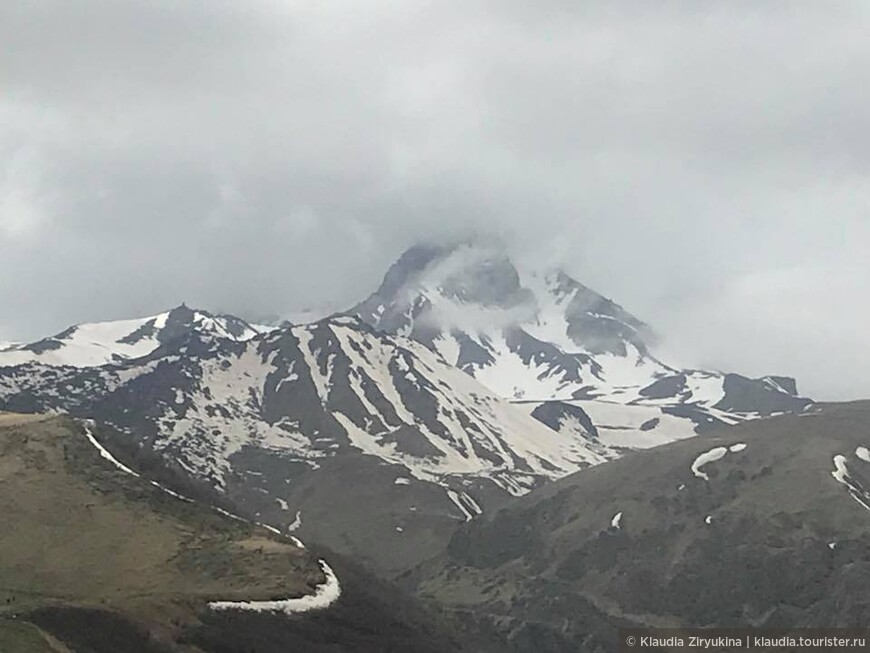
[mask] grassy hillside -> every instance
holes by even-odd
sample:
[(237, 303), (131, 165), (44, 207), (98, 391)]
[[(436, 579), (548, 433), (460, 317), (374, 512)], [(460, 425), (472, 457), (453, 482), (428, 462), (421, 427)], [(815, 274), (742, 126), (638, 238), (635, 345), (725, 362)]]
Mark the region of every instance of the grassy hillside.
[(34, 624), (18, 620), (0, 619), (0, 651), (12, 653), (68, 653), (70, 649), (40, 629)]
[(352, 562), (325, 551), (342, 584), (342, 597), (327, 609), (303, 614), (216, 612), (207, 608), (208, 601), (281, 599), (309, 594), (326, 579), (315, 554), (265, 529), (226, 517), (207, 505), (180, 500), (143, 479), (121, 471), (88, 440), (81, 425), (65, 417), (24, 416), (0, 413), (0, 525), (0, 615), (0, 653), (284, 653), (295, 650), (316, 653), (407, 651), (430, 653), (463, 650), (464, 642), (456, 641), (442, 621), (391, 585), (375, 579)]
[[(870, 506), (870, 402), (823, 406), (818, 413), (760, 420), (632, 455), (564, 478), (466, 526), (455, 535), (445, 556), (406, 578), (409, 584), (461, 613), (497, 624), (519, 651), (614, 650), (617, 626), (676, 627), (680, 626), (861, 627), (870, 621)], [(839, 463), (847, 471), (846, 484), (835, 478)]]
[[(180, 626), (194, 619), (210, 600), (263, 600), (304, 595), (324, 580), (324, 573), (309, 553), (259, 527), (225, 517), (209, 507), (175, 498), (162, 490), (111, 465), (84, 436), (79, 425), (65, 418), (26, 417), (0, 414), (0, 523), (7, 525), (0, 534), (0, 637), (19, 639), (21, 650), (41, 650), (36, 630), (11, 617), (51, 607), (91, 608), (120, 613), (140, 624), (163, 624), (166, 633), (154, 632), (155, 638), (173, 639), (173, 621)], [(0, 650), (17, 650), (2, 645)]]
[(317, 564), (304, 551), (262, 529), (227, 518), (208, 507), (181, 500), (112, 466), (81, 434), (79, 426), (63, 418), (15, 421), (7, 417), (0, 429), (0, 514), (3, 522), (15, 526), (0, 532), (0, 610), (20, 610), (53, 602), (131, 607), (143, 603), (183, 601), (194, 604), (213, 599), (263, 599), (305, 594), (324, 577)]

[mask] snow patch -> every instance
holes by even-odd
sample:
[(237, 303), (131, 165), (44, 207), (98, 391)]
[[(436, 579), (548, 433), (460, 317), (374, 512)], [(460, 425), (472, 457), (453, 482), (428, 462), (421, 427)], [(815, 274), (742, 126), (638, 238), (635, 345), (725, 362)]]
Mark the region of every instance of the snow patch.
[(327, 608), (335, 602), (341, 596), (341, 588), (338, 580), (333, 571), (324, 560), (319, 560), (319, 564), (326, 578), (324, 582), (318, 586), (313, 594), (300, 597), (273, 601), (253, 601), (247, 602), (225, 601), (215, 601), (208, 604), (210, 608), (217, 611), (230, 610), (238, 610), (260, 612), (282, 612), (286, 614), (294, 614)]
[(701, 471), (701, 467), (707, 464), (718, 461), (725, 457), (728, 452), (728, 448), (724, 447), (716, 447), (699, 455), (691, 465), (691, 471), (695, 476), (704, 480), (709, 481), (709, 475), (705, 472)]
[(834, 456), (833, 461), (835, 469), (831, 472), (834, 479), (846, 486), (851, 497), (862, 506), (870, 512), (870, 494), (859, 485), (853, 482), (850, 476), (846, 462), (846, 457), (840, 454)]
[(729, 452), (738, 453), (746, 449), (747, 445), (743, 443), (737, 443), (728, 447), (716, 447), (699, 455), (694, 461), (691, 466), (692, 473), (697, 477), (709, 482), (709, 475), (700, 469), (706, 465), (718, 461), (725, 457)]
[(847, 485), (847, 479), (849, 476), (848, 470), (846, 464), (846, 457), (839, 454), (834, 456), (833, 461), (835, 468), (831, 475), (839, 482)]
[[(576, 400), (568, 402), (583, 409), (597, 428), (600, 442), (610, 447), (645, 449), (696, 436), (694, 423), (689, 419), (664, 413), (659, 406), (635, 405), (626, 405), (614, 401), (592, 400)], [(655, 428), (648, 430), (641, 430), (644, 425), (655, 423)]]
[(447, 494), (451, 501), (461, 510), (465, 517), (465, 521), (470, 521), (476, 516), (481, 514), (482, 510), (478, 504), (465, 492), (458, 492), (451, 489), (447, 489)]
[(89, 425), (85, 424), (84, 429), (85, 434), (90, 443), (98, 450), (102, 458), (107, 460), (118, 469), (128, 474), (138, 478), (141, 475), (121, 463), (107, 450), (97, 441), (93, 434)]

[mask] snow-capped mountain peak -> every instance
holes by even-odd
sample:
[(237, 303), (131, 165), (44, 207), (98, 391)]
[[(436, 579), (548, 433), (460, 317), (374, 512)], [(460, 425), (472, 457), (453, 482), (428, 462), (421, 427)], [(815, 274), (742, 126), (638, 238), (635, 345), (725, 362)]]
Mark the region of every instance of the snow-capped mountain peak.
[(192, 309), (183, 304), (170, 310), (156, 315), (134, 319), (87, 323), (72, 326), (60, 333), (31, 343), (17, 344), (0, 349), (0, 366), (12, 366), (30, 362), (39, 362), (51, 365), (65, 365), (82, 368), (99, 366), (108, 363), (138, 358), (149, 355), (161, 346), (188, 333), (237, 341), (245, 341), (258, 335), (261, 329), (233, 316), (212, 314), (205, 311)]
[[(474, 243), (448, 247), (412, 247), (391, 267), (377, 292), (350, 311), (377, 329), (408, 335), (442, 354), (447, 361), (478, 377), (488, 375), (494, 378), (480, 379), (501, 395), (517, 399), (574, 398), (588, 394), (612, 370), (615, 385), (648, 384), (671, 369), (656, 361), (649, 352), (650, 329), (617, 304), (579, 283), (561, 270), (541, 272), (519, 268), (501, 249)], [(609, 363), (607, 368), (593, 360), (594, 355)]]
[[(502, 397), (536, 408), (543, 402), (568, 402), (613, 427), (612, 433), (602, 428), (602, 440), (611, 435), (614, 446), (647, 446), (691, 435), (699, 428), (782, 411), (802, 409), (808, 402), (798, 397), (794, 380), (775, 376), (755, 380), (731, 374), (694, 370), (681, 370), (664, 363), (655, 354), (656, 339), (650, 327), (621, 306), (579, 282), (561, 269), (537, 270), (515, 264), (501, 247), (474, 242), (448, 246), (419, 246), (408, 249), (388, 271), (382, 284), (369, 298), (350, 310), (376, 329), (409, 336), (439, 354)], [(554, 406), (546, 409), (552, 423), (570, 423), (571, 407), (563, 407), (564, 421), (554, 419)]]
[(470, 333), (485, 333), (497, 328), (522, 327), (532, 335), (558, 346), (566, 352), (609, 353), (625, 355), (627, 343), (645, 353), (652, 336), (648, 327), (617, 304), (576, 281), (561, 269), (541, 271), (519, 267), (500, 248), (474, 243), (464, 243), (456, 246), (417, 246), (407, 250), (389, 270), (377, 291), (351, 311), (376, 328), (387, 331), (407, 331), (419, 336), (434, 330), (446, 332), (456, 329)]

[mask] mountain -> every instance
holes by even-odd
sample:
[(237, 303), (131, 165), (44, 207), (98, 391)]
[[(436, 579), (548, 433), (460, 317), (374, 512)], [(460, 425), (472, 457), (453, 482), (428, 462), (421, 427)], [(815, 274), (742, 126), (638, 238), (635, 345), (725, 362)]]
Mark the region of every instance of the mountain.
[(655, 354), (655, 338), (650, 327), (617, 304), (575, 280), (561, 270), (543, 272), (516, 265), (500, 248), (474, 242), (448, 246), (419, 246), (408, 249), (388, 271), (381, 285), (372, 295), (349, 311), (377, 330), (408, 336), (430, 348), (502, 397), (523, 404), (530, 413), (570, 437), (577, 436), (577, 419), (591, 419), (601, 442), (617, 453), (624, 448), (640, 448), (690, 436), (710, 427), (783, 412), (804, 411), (812, 402), (799, 396), (794, 379), (772, 376), (756, 379), (714, 371), (678, 369), (659, 360)]
[(578, 472), (482, 516), (458, 530), (444, 555), (406, 576), (405, 581), (422, 594), (501, 631), (510, 642), (504, 650), (556, 652), (617, 650), (617, 627), (863, 627), (870, 618), (870, 604), (865, 589), (870, 579), (870, 430), (870, 401), (851, 404), (819, 406), (810, 413), (756, 420), (655, 449), (630, 453), (618, 460)]
[(441, 550), (456, 525), (507, 499), (604, 459), (594, 438), (564, 437), (528, 415), (526, 411), (494, 395), (473, 378), (445, 362), (440, 355), (410, 339), (377, 332), (354, 317), (336, 317), (308, 325), (282, 328), (241, 342), (199, 329), (187, 329), (142, 358), (86, 368), (32, 363), (0, 368), (0, 407), (21, 412), (62, 412), (95, 420), (109, 428), (105, 436), (132, 458), (157, 454), (176, 470), (217, 488), (249, 514), (297, 532), (388, 573), (396, 573)]
[(523, 270), (497, 249), (467, 244), (454, 247), (417, 247), (407, 251), (389, 271), (377, 292), (349, 313), (302, 325), (262, 329), (230, 316), (217, 316), (183, 306), (148, 319), (76, 326), (52, 338), (0, 353), (0, 409), (28, 412), (66, 412), (107, 426), (105, 437), (133, 459), (155, 455), (178, 472), (216, 488), (249, 515), (296, 531), (391, 576), (439, 553), (457, 525), (551, 481), (635, 449), (691, 437), (707, 428), (782, 411), (802, 411), (812, 403), (797, 396), (795, 382), (776, 376), (754, 381), (737, 375), (671, 368), (656, 358), (651, 330), (627, 311), (562, 273), (543, 274)]
[(254, 326), (237, 317), (226, 315), (215, 316), (204, 311), (197, 311), (183, 305), (155, 316), (129, 320), (88, 323), (73, 326), (54, 336), (26, 344), (0, 343), (0, 366), (12, 366), (30, 362), (38, 362), (50, 365), (65, 365), (77, 367), (91, 367), (146, 356), (161, 346), (191, 332), (208, 334), (232, 340), (243, 341), (258, 335), (264, 328)]
[[(611, 650), (619, 625), (733, 625), (741, 619), (764, 625), (854, 624), (870, 615), (854, 589), (865, 584), (864, 524), (855, 509), (870, 509), (870, 458), (862, 431), (870, 405), (820, 406), (798, 395), (794, 379), (679, 369), (660, 360), (651, 328), (619, 306), (561, 272), (525, 271), (496, 248), (465, 245), (411, 248), (389, 271), (377, 292), (350, 311), (306, 324), (265, 328), (182, 306), (152, 318), (75, 326), (51, 338), (0, 350), (0, 410), (67, 415), (89, 421), (85, 430), (66, 417), (39, 420), (31, 433), (0, 440), (0, 479), (9, 523), (26, 522), (21, 510), (52, 525), (86, 524), (87, 537), (53, 531), (47, 542), (74, 542), (73, 567), (89, 572), (88, 550), (114, 564), (102, 541), (131, 547), (153, 536), (138, 533), (144, 510), (170, 508), (174, 532), (195, 534), (166, 546), (182, 555), (143, 563), (145, 583), (169, 577), (180, 560), (205, 579), (179, 575), (194, 595), (162, 585), (153, 594), (188, 607), (161, 612), (127, 598), (127, 569), (113, 575), (115, 585), (82, 584), (83, 596), (69, 604), (28, 603), (24, 628), (0, 616), (0, 643), (47, 635), (99, 653), (133, 640), (144, 651), (160, 651), (164, 640), (207, 651), (288, 650)], [(259, 579), (261, 558), (224, 531), (228, 512), (245, 516), (229, 520), (268, 555), (274, 547), (309, 565), (301, 576), (282, 572), (287, 593), (251, 582), (235, 593), (213, 595), (213, 582), (227, 573), (240, 583), (247, 568)], [(317, 601), (334, 580), (342, 596), (308, 617), (196, 609), (189, 606), (281, 599)], [(135, 524), (127, 533), (105, 532), (84, 511), (133, 500), (120, 517)], [(14, 530), (0, 544), (4, 561), (28, 554)], [(392, 578), (433, 603), (419, 605), (384, 579)], [(82, 482), (100, 497), (72, 505)], [(39, 550), (33, 561), (65, 560), (63, 552)], [(93, 633), (116, 633), (122, 640), (92, 641)], [(36, 523), (20, 531), (41, 542)], [(18, 574), (29, 568), (23, 558), (9, 567)], [(38, 582), (17, 576), (9, 589)], [(32, 445), (56, 452), (48, 456), (27, 450)], [(300, 549), (296, 535), (316, 548)], [(292, 586), (301, 577), (309, 592)]]
[[(65, 418), (0, 414), (0, 520), (9, 527), (0, 530), (0, 651), (103, 653), (179, 653), (184, 650), (205, 653), (281, 653), (292, 649), (317, 653), (469, 650), (451, 635), (445, 623), (402, 592), (328, 551), (329, 565), (298, 541), (184, 496), (124, 465), (97, 440), (95, 427)], [(203, 491), (187, 486), (180, 490)]]

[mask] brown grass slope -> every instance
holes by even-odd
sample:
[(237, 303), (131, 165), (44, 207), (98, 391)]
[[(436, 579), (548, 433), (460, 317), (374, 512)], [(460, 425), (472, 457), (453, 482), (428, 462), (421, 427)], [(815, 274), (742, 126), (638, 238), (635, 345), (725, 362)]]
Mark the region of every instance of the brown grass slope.
[[(286, 653), (293, 650), (308, 653), (441, 653), (445, 651), (484, 651), (482, 646), (457, 637), (447, 622), (392, 585), (376, 578), (355, 563), (329, 551), (304, 550), (262, 528), (223, 516), (206, 504), (181, 501), (145, 480), (125, 473), (100, 456), (78, 423), (63, 417), (0, 415), (0, 653)], [(261, 600), (305, 595), (325, 579), (315, 557), (327, 558), (341, 581), (342, 597), (327, 609), (297, 615), (207, 610), (209, 600)], [(148, 473), (171, 483), (172, 473), (149, 467)], [(189, 494), (206, 497), (204, 489), (192, 485)]]
[[(36, 631), (12, 618), (51, 608), (86, 608), (117, 613), (144, 627), (152, 639), (173, 641), (173, 630), (195, 619), (210, 600), (261, 600), (305, 595), (325, 578), (315, 559), (305, 551), (259, 527), (225, 517), (206, 505), (179, 500), (144, 480), (126, 474), (101, 457), (82, 432), (82, 427), (70, 419), (2, 414), (0, 418), (0, 554), (0, 643), (13, 636), (20, 638), (20, 650), (59, 650), (57, 644), (26, 644)], [(4, 643), (2, 650), (17, 650)]]

